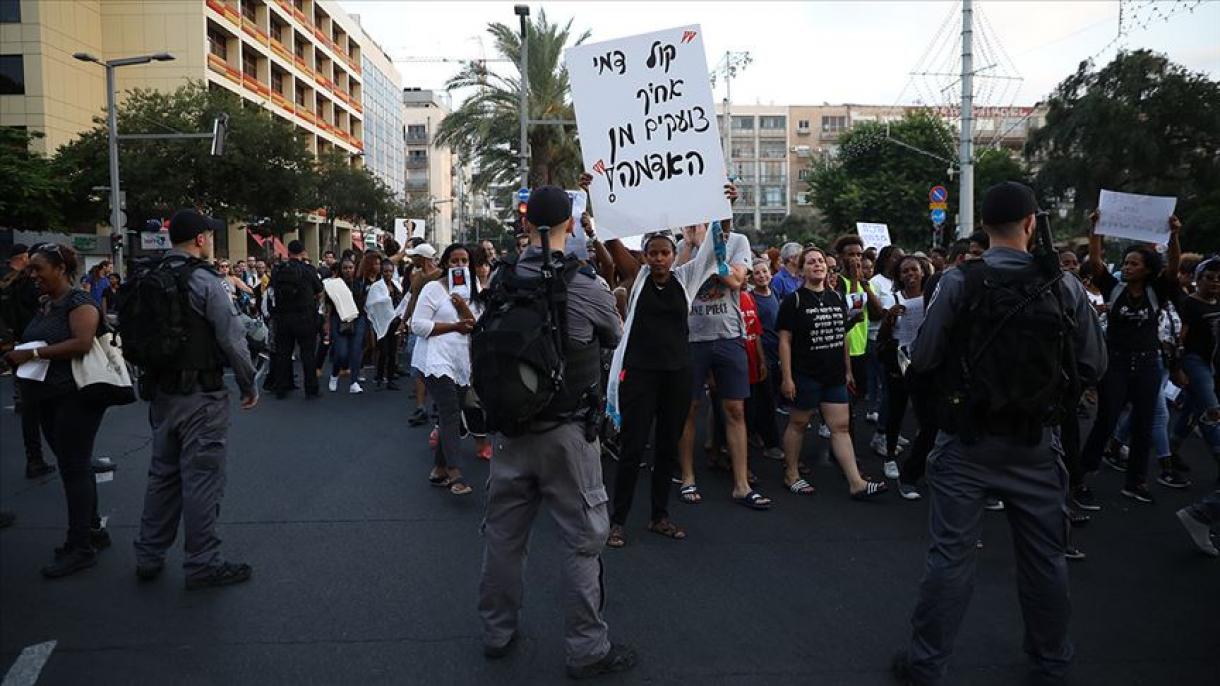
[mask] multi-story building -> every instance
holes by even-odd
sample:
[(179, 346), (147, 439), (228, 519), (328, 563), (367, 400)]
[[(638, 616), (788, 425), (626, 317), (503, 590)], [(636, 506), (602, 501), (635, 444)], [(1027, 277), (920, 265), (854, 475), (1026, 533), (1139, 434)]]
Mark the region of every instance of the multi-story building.
[[(72, 59), (75, 52), (87, 52), (101, 59), (164, 52), (172, 53), (174, 60), (116, 69), (117, 91), (142, 88), (170, 91), (194, 79), (231, 92), (289, 122), (315, 156), (334, 151), (347, 156), (353, 165), (362, 166), (365, 149), (363, 31), (333, 0), (75, 0), (71, 2), (40, 2), (33, 0), (0, 0), (0, 68), (0, 125), (22, 126), (46, 134), (39, 145), (47, 153), (94, 126), (91, 118), (101, 113), (106, 101), (104, 71), (97, 65)], [(217, 238), (216, 254), (240, 258), (258, 247), (238, 223)], [(300, 237), (315, 255), (319, 251), (324, 217), (311, 214), (289, 238)], [(351, 244), (353, 227), (339, 221), (336, 242), (339, 247)]]
[[(399, 200), (405, 199), (405, 144), (401, 77), (389, 57), (380, 46), (365, 33), (361, 42), (363, 49), (364, 165), (368, 169), (391, 188)], [(353, 16), (359, 25), (360, 16)]]
[(438, 145), (434, 140), (440, 124), (451, 110), (451, 101), (446, 93), (407, 87), (403, 92), (406, 151), (406, 191), (409, 202), (427, 201), (434, 210), (427, 227), (428, 239), (438, 245), (446, 245), (454, 239), (454, 219), (457, 214), (455, 206), (461, 200), (455, 195), (456, 177), (459, 171), (454, 154), (448, 146)]
[(723, 123), (723, 104), (719, 108), (722, 147), (728, 138), (726, 162), (738, 188), (739, 198), (734, 207), (734, 228), (742, 230), (762, 229), (782, 222), (789, 212), (789, 177), (788, 108), (783, 106), (734, 105), (730, 108), (731, 128), (726, 129)]

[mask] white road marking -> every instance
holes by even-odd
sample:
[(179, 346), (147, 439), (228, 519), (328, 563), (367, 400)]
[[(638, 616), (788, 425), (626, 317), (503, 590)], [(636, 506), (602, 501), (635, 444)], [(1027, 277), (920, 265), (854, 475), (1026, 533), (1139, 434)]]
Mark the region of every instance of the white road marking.
[(27, 646), (23, 650), (5, 676), (1, 686), (32, 686), (36, 683), (43, 668), (57, 644), (56, 639), (43, 643)]

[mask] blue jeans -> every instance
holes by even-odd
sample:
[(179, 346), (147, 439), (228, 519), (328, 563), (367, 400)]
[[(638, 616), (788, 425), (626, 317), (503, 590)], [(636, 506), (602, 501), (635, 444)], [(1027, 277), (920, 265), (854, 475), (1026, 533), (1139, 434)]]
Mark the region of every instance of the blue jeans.
[[(1173, 440), (1179, 442), (1189, 436), (1193, 422), (1205, 413), (1220, 406), (1216, 391), (1216, 381), (1209, 364), (1197, 354), (1189, 353), (1182, 358), (1182, 368), (1189, 380), (1189, 384), (1184, 390), (1186, 394), (1186, 405), (1178, 417), (1173, 430)], [(1200, 431), (1213, 454), (1220, 454), (1220, 424), (1208, 426), (1200, 423)]]
[(337, 315), (332, 313), (330, 317), (330, 324), (332, 377), (337, 377), (341, 371), (345, 369), (350, 370), (353, 382), (358, 377), (363, 358), (364, 341), (368, 328), (368, 320), (363, 314), (352, 322), (352, 333), (340, 333), (341, 323)]
[[(1160, 388), (1158, 392), (1156, 404), (1153, 411), (1151, 429), (1151, 445), (1154, 451), (1154, 457), (1165, 458), (1172, 454), (1170, 447), (1168, 431), (1169, 410), (1163, 394), (1168, 382), (1168, 375), (1167, 371), (1162, 370)], [(1129, 441), (1131, 432), (1131, 411), (1125, 411), (1120, 420), (1114, 437), (1119, 443), (1127, 445)]]

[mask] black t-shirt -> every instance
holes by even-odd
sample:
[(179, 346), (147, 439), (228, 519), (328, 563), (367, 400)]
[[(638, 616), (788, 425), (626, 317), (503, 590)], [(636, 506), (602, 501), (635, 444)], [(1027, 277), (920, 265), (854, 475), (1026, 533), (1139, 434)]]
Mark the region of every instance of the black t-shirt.
[[(98, 307), (88, 292), (73, 288), (59, 300), (48, 302), (26, 327), (21, 338), (21, 342), (45, 341), (48, 345), (63, 342), (72, 338), (69, 317), (71, 312), (78, 307), (85, 306)], [(32, 382), (44, 397), (54, 394), (69, 392), (76, 388), (72, 373), (70, 360), (51, 360), (45, 378), (42, 383)]]
[(1220, 320), (1220, 303), (1208, 303), (1194, 296), (1182, 298), (1179, 308), (1179, 312), (1186, 331), (1183, 346), (1185, 352), (1198, 355), (1205, 360), (1210, 360), (1216, 349), (1216, 328)]
[[(1110, 295), (1119, 283), (1109, 272), (1094, 276), (1094, 282), (1106, 297), (1108, 304), (1106, 339), (1110, 350), (1127, 353), (1160, 352), (1158, 312), (1153, 308), (1146, 289), (1143, 295), (1135, 299), (1125, 287), (1112, 302)], [(1162, 308), (1171, 298), (1172, 293), (1163, 288), (1161, 280), (1148, 284), (1148, 288), (1155, 289), (1158, 305)]]
[(624, 368), (660, 371), (671, 371), (685, 368), (690, 365), (688, 342), (688, 305), (685, 293), (672, 275), (664, 287), (658, 288), (649, 276), (641, 289), (636, 303), (633, 322), (624, 361)]
[(790, 331), (792, 336), (791, 352), (793, 372), (813, 378), (823, 385), (836, 386), (846, 384), (846, 363), (844, 349), (846, 332), (847, 310), (844, 298), (837, 292), (829, 289), (817, 292), (802, 287), (784, 299), (780, 306), (776, 327), (780, 331)]

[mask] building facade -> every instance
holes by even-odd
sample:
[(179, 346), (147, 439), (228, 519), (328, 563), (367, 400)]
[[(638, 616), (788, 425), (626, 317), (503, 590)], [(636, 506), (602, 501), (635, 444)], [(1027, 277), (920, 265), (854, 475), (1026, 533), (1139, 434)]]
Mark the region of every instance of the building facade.
[[(175, 60), (120, 68), (115, 71), (118, 93), (135, 88), (171, 91), (194, 79), (214, 88), (227, 90), (287, 121), (315, 156), (334, 151), (347, 156), (353, 165), (362, 166), (365, 153), (364, 34), (358, 23), (331, 0), (74, 0), (70, 2), (40, 2), (36, 0), (0, 0), (0, 40), (3, 44), (4, 89), (0, 93), (0, 125), (22, 126), (45, 134), (38, 146), (48, 153), (94, 126), (92, 119), (102, 114), (106, 101), (104, 70), (94, 64), (73, 59), (74, 52), (87, 52), (102, 60), (168, 51)], [(259, 246), (236, 224), (216, 240), (220, 256), (242, 257)], [(311, 214), (289, 238), (300, 237), (314, 255), (322, 248), (320, 229), (326, 218)], [(351, 243), (353, 228), (340, 221), (335, 242), (343, 247)]]
[(405, 200), (405, 144), (401, 77), (389, 57), (379, 45), (364, 32), (363, 43), (364, 166), (391, 188), (399, 200)]
[(434, 210), (428, 223), (427, 238), (437, 246), (448, 245), (455, 237), (454, 225), (462, 199), (457, 196), (459, 166), (456, 162), (456, 156), (448, 146), (437, 145), (435, 137), (440, 124), (451, 110), (451, 101), (446, 93), (407, 87), (403, 92), (406, 151), (406, 193), (409, 202), (427, 201)]
[(763, 106), (735, 105), (730, 108), (731, 127), (724, 127), (724, 113), (722, 104), (718, 107), (722, 145), (726, 147), (726, 162), (738, 188), (738, 200), (734, 206), (734, 228), (740, 230), (764, 229), (783, 221), (790, 211), (789, 177), (788, 108), (783, 106)]

